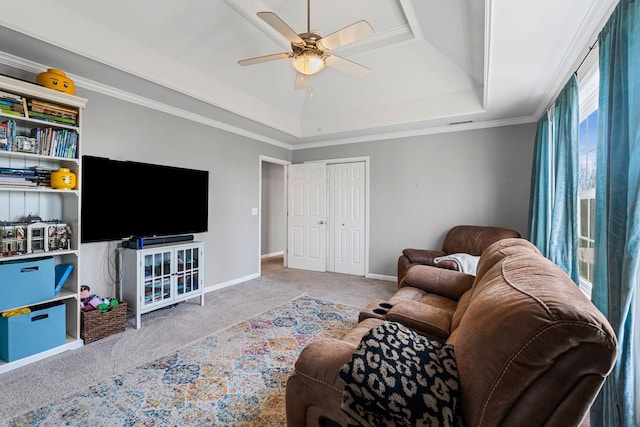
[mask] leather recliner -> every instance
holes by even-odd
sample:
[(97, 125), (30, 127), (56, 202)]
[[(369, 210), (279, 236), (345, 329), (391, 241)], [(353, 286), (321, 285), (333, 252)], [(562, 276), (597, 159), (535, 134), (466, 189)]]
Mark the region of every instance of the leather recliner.
[[(404, 249), (398, 260), (397, 267), (397, 279), (399, 284), (410, 266), (418, 264), (436, 266), (434, 259), (436, 258), (458, 253), (464, 253), (476, 256), (480, 256), (487, 247), (496, 241), (507, 238), (521, 238), (520, 232), (507, 228), (492, 226), (466, 225), (459, 225), (450, 229), (447, 233), (444, 239), (440, 250), (434, 249), (416, 249), (410, 248)], [(457, 263), (450, 261), (442, 261), (437, 264), (438, 267), (457, 270)]]
[(386, 320), (399, 323), (430, 339), (454, 346), (461, 395), (460, 404), (465, 425), (479, 427), (568, 427), (580, 425), (613, 366), (617, 355), (617, 340), (609, 322), (560, 268), (545, 257), (526, 239), (512, 238), (498, 241), (488, 247), (481, 256), (475, 277), (463, 273), (430, 266), (413, 266), (397, 291), (380, 312), (363, 312), (356, 326), (341, 339), (321, 338), (305, 347), (295, 363), (295, 371), (288, 379), (286, 389), (287, 427), (347, 425), (347, 416), (341, 408), (345, 383), (339, 374), (342, 366), (349, 363), (363, 336)]

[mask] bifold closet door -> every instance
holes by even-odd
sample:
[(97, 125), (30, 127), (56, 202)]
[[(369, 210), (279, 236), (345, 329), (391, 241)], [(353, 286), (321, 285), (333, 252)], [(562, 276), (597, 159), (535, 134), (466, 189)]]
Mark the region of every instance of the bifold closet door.
[(364, 276), (365, 272), (365, 188), (366, 184), (365, 175), (365, 162), (357, 162), (349, 163), (332, 164), (327, 166), (327, 171), (329, 183), (329, 224), (330, 228), (329, 237), (329, 259), (327, 270), (341, 273)]
[(327, 213), (326, 196), (326, 163), (306, 163), (288, 166), (288, 211), (287, 215), (288, 221), (287, 229), (288, 235), (287, 260), (288, 267), (317, 271), (326, 271), (326, 217)]

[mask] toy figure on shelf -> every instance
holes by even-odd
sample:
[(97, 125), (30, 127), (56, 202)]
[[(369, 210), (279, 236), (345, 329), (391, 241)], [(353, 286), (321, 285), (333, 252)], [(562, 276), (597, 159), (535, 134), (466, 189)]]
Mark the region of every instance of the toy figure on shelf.
[(63, 228), (58, 229), (56, 233), (57, 235), (58, 244), (57, 249), (70, 249), (69, 243), (71, 242), (69, 240), (72, 233), (72, 228), (68, 225), (67, 225)]
[(90, 294), (90, 287), (86, 285), (82, 285), (80, 288), (81, 291), (80, 296), (80, 306), (83, 311), (91, 311), (97, 309), (99, 305), (103, 303), (103, 300), (94, 294)]

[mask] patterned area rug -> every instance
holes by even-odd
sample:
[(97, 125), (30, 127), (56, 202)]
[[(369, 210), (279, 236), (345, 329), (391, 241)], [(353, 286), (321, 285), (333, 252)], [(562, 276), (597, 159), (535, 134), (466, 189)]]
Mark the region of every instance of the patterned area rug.
[(340, 337), (355, 325), (359, 311), (355, 308), (303, 296), (254, 318), (247, 320), (179, 349), (173, 353), (74, 393), (47, 406), (33, 410), (7, 421), (7, 426), (277, 426), (286, 426), (285, 403), (285, 388), (287, 379), (301, 350), (309, 343), (321, 337)]

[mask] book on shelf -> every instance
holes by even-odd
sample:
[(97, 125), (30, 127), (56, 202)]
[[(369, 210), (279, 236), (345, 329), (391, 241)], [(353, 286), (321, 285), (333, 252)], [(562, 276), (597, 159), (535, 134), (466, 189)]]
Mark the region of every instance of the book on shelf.
[(6, 99), (0, 97), (0, 112), (3, 114), (10, 115), (21, 116), (25, 115), (24, 102), (23, 98), (22, 101), (18, 101)]
[(23, 97), (19, 95), (15, 94), (2, 90), (0, 90), (0, 99), (12, 101), (17, 102), (22, 102)]
[(7, 151), (16, 151), (16, 143), (15, 143), (17, 135), (17, 126), (15, 120), (8, 120), (0, 124), (0, 128), (1, 126), (3, 132), (6, 127), (6, 144), (3, 144), (3, 140), (0, 140), (0, 149)]
[(29, 113), (29, 117), (38, 119), (51, 122), (60, 123), (71, 125), (76, 125), (77, 123), (76, 118), (69, 118), (57, 116), (50, 114), (43, 113), (31, 110)]
[(25, 98), (23, 98), (22, 101), (22, 110), (26, 118), (29, 118), (29, 114), (27, 106), (27, 103)]
[(77, 114), (78, 110), (71, 107), (65, 106), (36, 99), (32, 99), (29, 103), (33, 106), (36, 106), (48, 108), (59, 111), (73, 114)]
[(77, 118), (77, 113), (70, 113), (65, 111), (61, 111), (55, 110), (47, 107), (35, 106), (35, 105), (31, 107), (31, 111), (41, 113), (52, 115), (58, 117), (66, 118), (76, 120)]
[(27, 187), (37, 187), (37, 183), (32, 181), (25, 180), (23, 181), (19, 181), (5, 180), (4, 178), (0, 177), (0, 186), (6, 186)]
[(10, 108), (1, 108), (0, 106), (0, 112), (3, 114), (7, 115), (11, 115), (20, 117), (24, 115), (23, 114), (21, 111), (16, 111)]
[(8, 135), (8, 125), (5, 123), (0, 123), (0, 150), (7, 150), (8, 142), (9, 144)]

